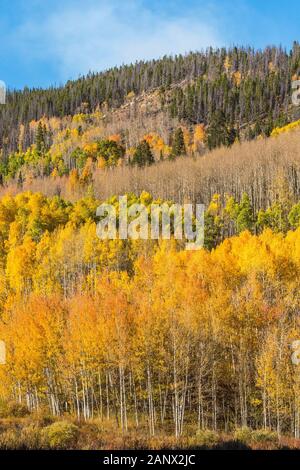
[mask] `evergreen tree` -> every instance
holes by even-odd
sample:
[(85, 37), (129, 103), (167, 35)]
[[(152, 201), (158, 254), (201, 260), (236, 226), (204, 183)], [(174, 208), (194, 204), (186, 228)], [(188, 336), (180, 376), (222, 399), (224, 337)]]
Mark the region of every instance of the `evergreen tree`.
[(183, 128), (177, 128), (175, 132), (172, 141), (172, 156), (176, 157), (187, 154), (186, 153), (186, 151), (184, 139), (184, 135), (182, 129)]
[(147, 141), (143, 140), (144, 141), (140, 142), (135, 151), (131, 163), (140, 167), (153, 164), (155, 161), (149, 144)]
[(39, 122), (35, 138), (35, 142), (36, 148), (38, 154), (41, 155), (45, 152), (46, 148), (46, 130), (45, 126), (43, 126), (41, 122)]
[(237, 229), (238, 233), (243, 232), (241, 231), (248, 230), (252, 232), (254, 223), (253, 210), (250, 199), (248, 195), (249, 194), (244, 193), (242, 197), (242, 199), (238, 207), (238, 213), (236, 221)]
[(104, 158), (104, 159), (108, 165), (109, 166), (115, 166), (119, 160), (120, 159), (124, 157), (125, 153), (125, 149), (123, 146), (112, 140), (106, 139), (98, 141), (97, 145), (97, 149), (99, 153), (100, 156)]
[(208, 127), (206, 139), (207, 144), (209, 149), (211, 150), (218, 147), (223, 146), (229, 146), (233, 144), (235, 140), (237, 134), (234, 128), (227, 125), (225, 113), (221, 111), (216, 111), (212, 116)]

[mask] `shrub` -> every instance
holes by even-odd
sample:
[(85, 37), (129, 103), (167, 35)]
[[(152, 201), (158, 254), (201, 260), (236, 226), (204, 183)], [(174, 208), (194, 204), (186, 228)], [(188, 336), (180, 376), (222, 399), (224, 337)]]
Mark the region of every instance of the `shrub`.
[(80, 427), (80, 433), (78, 438), (76, 447), (85, 450), (97, 450), (102, 447), (103, 441), (102, 435), (103, 431), (103, 423), (99, 421), (95, 420), (87, 423)]
[(243, 443), (248, 443), (251, 441), (252, 433), (251, 429), (245, 426), (244, 427), (238, 428), (235, 430), (234, 435), (234, 439)]
[(18, 433), (16, 429), (8, 429), (0, 434), (0, 449), (3, 450), (15, 450), (19, 448), (19, 438)]
[(31, 424), (22, 428), (18, 427), (10, 428), (0, 433), (0, 449), (5, 450), (29, 450), (38, 449), (42, 447), (42, 443), (41, 434), (39, 428)]
[(180, 444), (178, 440), (173, 436), (161, 435), (157, 436), (155, 436), (144, 440), (144, 444), (143, 445), (141, 439), (140, 442), (139, 449), (145, 449), (149, 448), (153, 450), (172, 450), (178, 448), (180, 448)]
[(17, 418), (26, 416), (30, 414), (30, 413), (26, 405), (20, 404), (15, 402), (11, 402), (8, 406), (8, 416), (13, 417), (17, 417)]
[(217, 444), (219, 440), (219, 437), (217, 433), (213, 431), (209, 430), (198, 430), (196, 434), (196, 444), (200, 446), (204, 446), (209, 447), (213, 446)]
[(31, 414), (31, 420), (34, 424), (34, 425), (39, 427), (42, 428), (48, 426), (53, 423), (55, 422), (55, 418), (46, 411), (42, 410), (41, 411), (37, 411)]
[(23, 428), (22, 429), (20, 433), (19, 440), (19, 447), (23, 449), (30, 450), (38, 449), (42, 447), (42, 441), (41, 430), (36, 426), (32, 424), (30, 424), (30, 425)]
[(276, 433), (268, 429), (251, 430), (251, 429), (247, 427), (237, 428), (234, 434), (234, 439), (243, 443), (265, 443), (263, 444), (270, 443), (274, 443), (278, 442), (278, 438)]
[(75, 445), (77, 440), (78, 434), (78, 427), (70, 422), (64, 421), (58, 421), (44, 428), (43, 432), (43, 436), (45, 445), (51, 448), (56, 449), (66, 449), (70, 448)]
[(23, 417), (29, 414), (29, 410), (28, 409), (25, 405), (15, 402), (0, 401), (0, 418), (15, 417), (20, 418), (18, 417)]
[(254, 442), (259, 443), (274, 443), (278, 442), (278, 437), (276, 433), (268, 429), (262, 429), (258, 430), (252, 431), (251, 437)]

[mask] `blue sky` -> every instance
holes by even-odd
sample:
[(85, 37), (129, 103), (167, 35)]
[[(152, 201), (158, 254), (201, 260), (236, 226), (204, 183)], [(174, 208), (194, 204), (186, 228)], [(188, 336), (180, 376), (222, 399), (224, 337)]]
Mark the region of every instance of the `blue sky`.
[(57, 85), (84, 74), (90, 70), (97, 71), (141, 59), (156, 58), (168, 53), (181, 53), (211, 46), (249, 45), (260, 48), (270, 44), (282, 45), (289, 48), (294, 40), (299, 40), (300, 3), (293, 0), (285, 1), (277, 0), (150, 0), (6, 0), (0, 0), (0, 80), (4, 80), (9, 88)]

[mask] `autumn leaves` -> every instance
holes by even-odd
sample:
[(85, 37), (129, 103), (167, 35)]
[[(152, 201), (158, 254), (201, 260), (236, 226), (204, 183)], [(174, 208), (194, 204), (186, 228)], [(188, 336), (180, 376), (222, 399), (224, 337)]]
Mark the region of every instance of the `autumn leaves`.
[(88, 199), (72, 206), (57, 199), (53, 200), (27, 194), (1, 200), (0, 222), (2, 250), (1, 291), (2, 320), (0, 327), (0, 335), (7, 345), (7, 364), (0, 368), (1, 396), (25, 403), (31, 409), (46, 409), (55, 415), (66, 412), (85, 419), (98, 416), (104, 420), (115, 420), (124, 432), (131, 422), (138, 427), (147, 424), (149, 434), (154, 435), (161, 429), (172, 429), (176, 436), (183, 434), (188, 424), (201, 428), (228, 429), (228, 425), (276, 428), (279, 433), (286, 432), (299, 436), (299, 402), (300, 378), (299, 369), (291, 361), (291, 344), (299, 338), (299, 319), (300, 229), (283, 236), (266, 229), (259, 237), (246, 232), (225, 241), (213, 251), (186, 252), (174, 241), (102, 241), (97, 238), (93, 218), (93, 201)]

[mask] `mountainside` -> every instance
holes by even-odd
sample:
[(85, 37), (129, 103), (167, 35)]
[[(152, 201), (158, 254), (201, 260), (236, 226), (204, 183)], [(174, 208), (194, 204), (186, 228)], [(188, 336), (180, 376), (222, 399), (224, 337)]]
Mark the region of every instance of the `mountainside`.
[(20, 138), (19, 131), (20, 124), (25, 125), (23, 140), (25, 147), (32, 143), (29, 127), (31, 121), (47, 117), (62, 117), (82, 112), (89, 113), (120, 107), (130, 98), (156, 90), (159, 94), (160, 107), (168, 118), (176, 118), (188, 125), (194, 125), (198, 123), (210, 124), (216, 118), (215, 113), (222, 111), (226, 125), (235, 129), (237, 137), (241, 126), (247, 138), (252, 138), (264, 131), (267, 135), (274, 126), (290, 119), (289, 110), (291, 99), (291, 80), (298, 77), (300, 66), (300, 45), (295, 42), (291, 51), (287, 52), (280, 48), (271, 47), (261, 51), (243, 48), (221, 49), (215, 50), (211, 48), (204, 52), (189, 53), (185, 56), (165, 57), (161, 59), (124, 66), (71, 81), (64, 86), (44, 90), (38, 89), (8, 92), (7, 105), (0, 107), (0, 145), (5, 159), (10, 152), (17, 150)]
[[(136, 177), (136, 167), (146, 167), (180, 159), (184, 156), (197, 159), (216, 147), (229, 147), (241, 141), (244, 146), (239, 152), (243, 155), (246, 141), (272, 136), (284, 129), (290, 130), (289, 123), (296, 127), (299, 108), (291, 105), (292, 81), (297, 78), (300, 67), (300, 45), (295, 43), (289, 54), (281, 48), (268, 48), (263, 51), (240, 48), (213, 50), (138, 63), (81, 78), (62, 87), (45, 90), (26, 90), (8, 93), (7, 104), (0, 107), (0, 181), (4, 192), (13, 188), (31, 188), (33, 184), (41, 188), (56, 188), (65, 194), (66, 187), (73, 188), (71, 197), (80, 196), (91, 185), (98, 196), (108, 198), (111, 194), (102, 190), (108, 181), (109, 186), (127, 171), (130, 182)], [(188, 191), (182, 187), (170, 194), (175, 199), (189, 198), (194, 201), (208, 202), (215, 192), (219, 192), (221, 174), (208, 176), (205, 191), (199, 189), (200, 180), (196, 180), (187, 178), (185, 185)], [(244, 189), (248, 193), (254, 206), (265, 209), (268, 203), (265, 189), (258, 205), (248, 184), (231, 186), (226, 182), (222, 189), (240, 198)], [(121, 185), (117, 190), (135, 191), (146, 189), (151, 185), (149, 179), (141, 189), (137, 183)], [(153, 175), (156, 187), (151, 189), (155, 194), (160, 182), (153, 169), (147, 175)], [(248, 158), (254, 163), (259, 145)], [(191, 165), (187, 162), (182, 164), (185, 174)], [(198, 167), (210, 167), (209, 158)], [(197, 191), (190, 189), (198, 185)]]
[[(300, 390), (299, 369), (291, 357), (299, 359), (300, 211), (300, 123), (297, 106), (291, 105), (292, 83), (300, 72), (300, 47), (296, 42), (290, 54), (279, 48), (214, 50), (121, 67), (85, 77), (56, 89), (9, 92), (7, 105), (0, 107), (0, 337), (6, 348), (6, 363), (0, 366), (0, 449), (67, 448), (149, 448), (161, 449), (222, 447), (255, 448), (300, 448)], [(175, 217), (169, 219), (170, 238), (98, 237), (97, 207), (104, 201), (113, 206), (116, 225), (120, 227), (120, 208), (118, 196), (127, 194), (128, 205), (143, 204), (147, 234), (152, 216), (151, 204), (204, 203), (204, 247), (200, 250), (185, 250), (185, 239), (175, 238)], [(142, 223), (130, 214), (128, 219), (140, 232)]]

